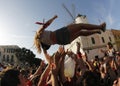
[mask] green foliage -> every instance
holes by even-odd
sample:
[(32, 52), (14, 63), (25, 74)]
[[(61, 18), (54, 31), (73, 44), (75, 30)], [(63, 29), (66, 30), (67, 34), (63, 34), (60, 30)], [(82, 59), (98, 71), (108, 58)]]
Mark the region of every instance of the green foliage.
[(19, 61), (23, 62), (21, 63), (26, 63), (26, 62), (30, 64), (30, 66), (35, 65), (40, 65), (40, 63), (41, 59), (35, 58), (35, 54), (30, 50), (25, 48), (21, 48), (16, 50), (16, 55)]

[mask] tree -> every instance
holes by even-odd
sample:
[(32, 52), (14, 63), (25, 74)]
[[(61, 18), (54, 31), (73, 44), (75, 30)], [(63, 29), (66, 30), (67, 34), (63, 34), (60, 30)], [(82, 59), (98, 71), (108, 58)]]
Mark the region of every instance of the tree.
[(17, 49), (16, 51), (16, 55), (19, 61), (20, 61), (24, 64), (27, 62), (29, 64), (31, 65), (29, 66), (36, 65), (40, 64), (41, 59), (35, 58), (36, 55), (30, 50), (23, 47), (24, 48)]

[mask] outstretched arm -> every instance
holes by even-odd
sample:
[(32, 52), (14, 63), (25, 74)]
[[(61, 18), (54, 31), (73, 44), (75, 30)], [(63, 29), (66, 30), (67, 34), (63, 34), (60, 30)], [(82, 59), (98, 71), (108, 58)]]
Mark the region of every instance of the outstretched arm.
[(46, 52), (48, 51), (43, 49), (43, 52), (47, 61), (48, 61), (49, 64), (50, 62), (50, 55)]
[(36, 76), (37, 76), (42, 74), (42, 70), (45, 66), (45, 65), (44, 61), (41, 61), (40, 65), (36, 71), (30, 79), (31, 82)]
[(48, 65), (42, 74), (40, 78), (37, 86), (45, 86), (46, 84), (46, 80), (49, 74), (50, 70), (50, 64), (48, 64)]
[(39, 33), (48, 27), (58, 16), (56, 15), (50, 19), (45, 23), (43, 24), (42, 28), (39, 28), (41, 29), (37, 32)]

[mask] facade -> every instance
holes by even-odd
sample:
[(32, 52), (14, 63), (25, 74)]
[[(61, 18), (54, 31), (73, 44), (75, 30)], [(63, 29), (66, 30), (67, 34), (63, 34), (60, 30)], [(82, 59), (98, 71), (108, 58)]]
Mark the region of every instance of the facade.
[[(112, 42), (110, 43), (114, 44), (114, 48), (117, 49), (115, 42), (113, 32), (112, 34), (111, 30), (109, 30), (105, 31), (103, 34), (103, 32), (100, 34), (96, 34), (89, 36), (80, 36), (74, 40), (71, 44), (65, 46), (66, 49), (70, 49), (71, 50), (75, 53), (76, 53), (76, 42), (80, 42), (81, 43), (81, 47), (83, 48), (87, 55), (89, 60), (94, 59), (95, 56), (96, 58), (96, 56), (100, 58), (104, 56), (104, 55), (101, 51), (100, 53), (100, 49), (105, 49), (108, 42)], [(75, 22), (78, 23), (88, 23), (86, 16), (78, 15), (78, 17), (77, 17)]]
[(117, 50), (120, 51), (120, 30), (111, 29), (111, 30), (113, 34), (115, 39), (115, 43), (117, 47)]
[(16, 49), (20, 49), (19, 48), (17, 45), (7, 45), (5, 46), (0, 46), (0, 63), (7, 63), (14, 64), (12, 63), (17, 64), (18, 62), (17, 58), (15, 54)]

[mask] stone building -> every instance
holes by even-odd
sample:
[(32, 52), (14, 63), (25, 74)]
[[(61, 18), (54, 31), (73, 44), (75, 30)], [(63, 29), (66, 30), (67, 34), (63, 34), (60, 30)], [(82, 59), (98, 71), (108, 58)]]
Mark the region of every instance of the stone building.
[(15, 50), (20, 48), (16, 45), (1, 45), (0, 48), (0, 62), (3, 63), (17, 64), (18, 63), (18, 59), (17, 59), (15, 51), (17, 51)]
[(115, 39), (115, 43), (117, 47), (117, 50), (120, 51), (120, 30), (111, 29), (111, 30), (113, 34)]

